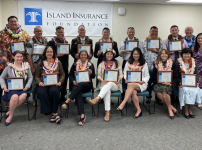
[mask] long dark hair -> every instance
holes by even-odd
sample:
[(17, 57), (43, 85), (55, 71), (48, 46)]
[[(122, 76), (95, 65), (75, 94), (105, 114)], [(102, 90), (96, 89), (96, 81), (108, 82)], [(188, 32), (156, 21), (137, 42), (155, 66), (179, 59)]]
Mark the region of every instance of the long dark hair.
[(43, 66), (43, 61), (46, 60), (47, 60), (46, 55), (47, 49), (50, 48), (53, 50), (53, 57), (51, 57), (55, 60), (57, 56), (56, 51), (52, 48), (54, 47), (49, 46), (45, 46), (47, 47), (45, 48), (41, 59), (40, 65)]
[[(111, 52), (113, 55), (113, 57), (111, 61), (115, 62), (116, 68), (118, 68), (118, 62), (115, 58), (114, 56), (116, 56)], [(111, 51), (107, 51), (105, 54), (104, 52), (103, 61), (107, 61), (106, 58), (106, 54)]]
[(142, 66), (146, 63), (144, 62), (146, 62), (142, 53), (141, 49), (137, 47), (135, 47), (132, 51), (128, 61), (131, 65), (132, 64), (134, 63), (133, 53), (136, 51), (138, 52), (139, 56), (140, 56), (138, 60), (141, 67)]
[[(20, 54), (23, 56), (23, 55), (22, 51), (18, 50), (14, 51), (12, 54), (13, 56), (17, 56), (15, 55)], [(12, 59), (13, 64), (14, 63), (14, 59)]]
[(198, 51), (200, 47), (199, 43), (197, 41), (198, 36), (202, 35), (202, 33), (199, 33), (197, 36), (195, 41), (194, 52), (198, 52)]

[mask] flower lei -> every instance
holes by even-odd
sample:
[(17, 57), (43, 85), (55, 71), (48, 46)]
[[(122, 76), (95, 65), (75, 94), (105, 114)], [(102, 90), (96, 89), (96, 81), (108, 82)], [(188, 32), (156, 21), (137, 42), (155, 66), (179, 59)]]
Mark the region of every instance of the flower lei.
[(52, 73), (57, 69), (58, 63), (58, 58), (54, 59), (56, 60), (52, 59), (50, 64), (49, 66), (47, 61), (43, 61), (43, 68), (46, 73)]
[[(195, 42), (195, 37), (196, 36), (192, 35), (191, 40), (192, 46), (190, 47), (193, 47), (193, 45)], [(188, 40), (187, 37), (188, 36), (185, 36), (185, 40)]]
[(140, 67), (138, 62), (136, 66), (133, 65), (135, 64), (131, 64), (127, 62), (128, 64), (128, 69), (132, 71), (141, 71), (146, 63), (142, 66), (141, 65)]
[(107, 49), (103, 50), (103, 55), (107, 52), (111, 52), (115, 55), (116, 55), (116, 51), (112, 49), (108, 48), (110, 49)]
[(2, 44), (1, 43), (0, 48), (1, 52), (0, 53), (2, 53), (2, 54), (6, 51), (4, 45)]
[(116, 67), (114, 62), (112, 60), (109, 66), (107, 62), (108, 61), (103, 61), (102, 64), (103, 71), (105, 69), (115, 69), (115, 67)]
[[(181, 42), (184, 43), (184, 40), (182, 36), (178, 34), (178, 40), (179, 40), (183, 41)], [(170, 34), (168, 37), (169, 42), (170, 41), (173, 41), (173, 36)]]
[(182, 58), (178, 58), (179, 63), (181, 71), (180, 69), (181, 74), (182, 73), (189, 74), (193, 74), (195, 70), (195, 62), (194, 58), (190, 58), (189, 61), (189, 67), (186, 67), (184, 63), (184, 60)]
[(164, 65), (162, 61), (161, 61), (157, 64), (156, 60), (155, 62), (155, 67), (156, 67), (158, 71), (170, 71), (172, 67), (173, 63), (172, 59), (170, 57), (166, 62)]
[[(127, 36), (123, 42), (125, 45), (127, 40), (128, 42), (128, 37)], [(135, 37), (134, 36), (132, 40), (137, 41), (139, 41), (139, 39)]]
[[(34, 43), (39, 43), (40, 45), (41, 42), (35, 37), (37, 36), (33, 36), (32, 40), (33, 40)], [(46, 39), (47, 38), (42, 36), (42, 43), (42, 45), (44, 41), (44, 45), (46, 40)]]
[[(83, 44), (81, 42), (81, 38), (82, 37), (78, 36), (76, 38), (78, 42), (78, 44)], [(85, 36), (85, 44), (89, 44), (89, 40), (88, 36)]]
[[(151, 39), (151, 38), (150, 34), (146, 39), (146, 40)], [(157, 39), (161, 39), (158, 35), (157, 38)]]
[[(59, 43), (60, 43), (59, 39), (57, 37), (53, 37), (52, 39), (54, 42), (56, 46), (58, 42)], [(66, 40), (64, 36), (63, 41), (63, 43), (66, 43)]]
[(22, 62), (22, 67), (20, 68), (15, 65), (15, 63), (9, 63), (9, 62), (6, 64), (12, 68), (12, 72), (15, 78), (16, 77), (25, 77), (25, 79), (28, 73), (29, 65), (29, 63), (27, 62)]
[(81, 70), (85, 70), (88, 69), (91, 65), (90, 61), (89, 63), (87, 59), (83, 65), (80, 59), (76, 62), (76, 69), (77, 71)]
[(21, 25), (18, 25), (18, 27), (16, 31), (16, 33), (13, 33), (10, 29), (10, 28), (8, 24), (6, 24), (5, 31), (13, 37), (11, 38), (18, 38), (22, 36), (22, 31), (24, 30), (21, 29)]
[[(114, 43), (112, 38), (111, 36), (108, 40), (108, 42), (112, 42), (114, 46)], [(104, 42), (105, 41), (103, 37), (98, 41), (100, 42)]]

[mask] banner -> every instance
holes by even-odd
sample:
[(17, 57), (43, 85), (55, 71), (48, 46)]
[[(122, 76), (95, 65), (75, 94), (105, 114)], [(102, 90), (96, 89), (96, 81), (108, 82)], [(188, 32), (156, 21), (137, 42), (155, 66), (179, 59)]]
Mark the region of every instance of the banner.
[(19, 19), (19, 23), (25, 31), (26, 31), (32, 36), (34, 35), (33, 32), (35, 26), (41, 26), (43, 30), (43, 34), (46, 36), (55, 36), (55, 28), (58, 26), (64, 26), (65, 36), (78, 36), (78, 28), (80, 25), (84, 25), (86, 29), (86, 36), (102, 36), (102, 29), (107, 26), (110, 30), (112, 36), (112, 17), (113, 5), (110, 3), (96, 3), (78, 2), (50, 1), (18, 1)]

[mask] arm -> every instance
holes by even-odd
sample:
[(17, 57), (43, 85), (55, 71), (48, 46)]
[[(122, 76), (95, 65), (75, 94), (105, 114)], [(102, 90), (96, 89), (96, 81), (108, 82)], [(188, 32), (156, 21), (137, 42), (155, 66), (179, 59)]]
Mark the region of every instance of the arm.
[(142, 74), (143, 78), (142, 79), (142, 81), (144, 81), (147, 85), (150, 78), (148, 67), (147, 62), (144, 66)]
[(98, 75), (97, 76), (98, 80), (102, 79), (102, 63), (100, 63), (97, 70), (98, 71)]
[(69, 85), (73, 84), (73, 81), (75, 81), (74, 76), (74, 71), (76, 71), (76, 66), (73, 62), (73, 66), (72, 64), (69, 75)]
[(156, 84), (157, 82), (157, 70), (155, 66), (155, 64), (153, 64), (153, 84)]
[(73, 40), (75, 39), (72, 39), (71, 46), (71, 55), (75, 60), (75, 56), (77, 53), (77, 44), (74, 44), (77, 42)]
[(95, 72), (94, 65), (92, 63), (91, 66), (92, 74), (90, 75), (92, 80), (93, 79), (95, 78)]
[(118, 68), (117, 68), (119, 71), (119, 82), (123, 77), (122, 68), (120, 64), (118, 62)]
[(30, 68), (29, 66), (28, 72), (28, 76), (27, 74), (28, 81), (25, 87), (26, 87), (30, 88), (32, 84), (33, 78), (32, 73)]
[(62, 65), (60, 61), (58, 61), (59, 73), (59, 82), (62, 84), (64, 81), (65, 77), (65, 73), (63, 69)]
[(128, 64), (128, 62), (126, 62), (124, 69), (124, 78), (126, 81), (127, 76)]
[[(93, 57), (93, 41), (91, 39), (89, 42), (91, 45), (91, 54)], [(92, 57), (91, 58), (92, 60)]]
[(9, 69), (8, 65), (3, 71), (0, 77), (0, 84), (2, 89), (4, 89), (6, 86), (5, 80), (7, 76), (8, 78), (8, 73)]
[(122, 40), (119, 52), (121, 58), (122, 57), (123, 57), (125, 53), (120, 52), (123, 50), (124, 50), (124, 46), (125, 46), (124, 42)]
[(117, 44), (115, 41), (114, 44), (113, 48), (116, 52), (115, 58), (118, 57), (119, 57), (119, 53), (118, 49)]
[(98, 55), (98, 52), (100, 48), (99, 43), (100, 42), (96, 42), (95, 46), (94, 55), (95, 58), (99, 58), (100, 55)]

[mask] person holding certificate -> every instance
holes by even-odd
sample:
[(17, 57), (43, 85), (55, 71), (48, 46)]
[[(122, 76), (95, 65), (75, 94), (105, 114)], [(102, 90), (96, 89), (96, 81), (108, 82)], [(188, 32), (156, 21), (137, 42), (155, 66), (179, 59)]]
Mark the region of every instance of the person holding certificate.
[[(72, 65), (69, 76), (69, 86), (71, 91), (72, 91), (68, 98), (62, 106), (64, 110), (65, 109), (67, 108), (67, 105), (70, 101), (75, 99), (77, 104), (78, 114), (79, 116), (80, 114), (80, 119), (78, 125), (83, 126), (86, 120), (86, 116), (84, 112), (84, 108), (82, 94), (83, 93), (91, 91), (92, 88), (93, 90), (93, 86), (92, 79), (96, 78), (95, 77), (95, 73), (94, 66), (90, 61), (88, 54), (86, 50), (83, 50), (79, 53), (77, 62)], [(75, 71), (86, 71), (88, 72), (88, 76), (87, 79), (89, 80), (89, 74), (91, 79), (90, 81), (86, 82), (79, 82), (78, 84), (78, 78), (75, 79)], [(86, 79), (81, 79), (83, 78), (81, 77), (86, 78), (85, 76), (79, 76), (79, 80), (82, 81), (86, 81)]]
[[(113, 49), (107, 49), (103, 51), (103, 59), (102, 63), (99, 64), (98, 69), (98, 75), (97, 75), (99, 82), (97, 88), (98, 89), (100, 89), (100, 92), (98, 96), (94, 99), (89, 101), (92, 105), (95, 105), (100, 99), (104, 99), (105, 109), (105, 114), (106, 112), (104, 119), (105, 121), (109, 121), (109, 118), (111, 106), (110, 107), (111, 101), (111, 97), (110, 99), (111, 91), (113, 91), (114, 92), (120, 90), (122, 94), (122, 86), (121, 81), (123, 77), (121, 66), (119, 62), (115, 59), (116, 53)], [(105, 69), (116, 70), (118, 74), (114, 74), (116, 75), (116, 80), (115, 82), (107, 81), (104, 78)]]
[[(123, 109), (126, 103), (129, 99), (131, 96), (134, 106), (136, 107), (137, 111), (135, 115), (134, 114), (134, 119), (135, 119), (142, 116), (142, 112), (140, 107), (139, 104), (139, 100), (137, 96), (137, 91), (142, 92), (146, 90), (147, 88), (148, 82), (150, 77), (148, 69), (148, 66), (141, 51), (141, 49), (136, 47), (132, 51), (128, 61), (127, 62), (124, 69), (124, 77), (128, 86), (127, 90), (126, 90), (124, 99), (120, 105), (118, 106), (117, 110), (121, 111), (122, 114), (122, 109)], [(130, 83), (129, 83), (127, 75), (128, 77), (127, 71), (141, 71), (140, 79), (137, 80), (141, 82), (135, 83), (136, 82)]]
[[(159, 52), (157, 58), (154, 63), (153, 72), (153, 87), (154, 91), (159, 99), (167, 105), (168, 110), (170, 119), (174, 119), (174, 114), (178, 114), (178, 112), (171, 104), (171, 100), (170, 96), (173, 90), (174, 99), (175, 98), (177, 89), (177, 80), (178, 74), (176, 70), (175, 69), (175, 64), (171, 58), (170, 57), (169, 51), (168, 51), (164, 49), (160, 51)], [(172, 71), (173, 69), (173, 80), (172, 84), (167, 82), (159, 83), (157, 81), (158, 71)], [(172, 80), (172, 76), (168, 76), (168, 80)]]
[[(36, 92), (37, 96), (40, 101), (40, 105), (41, 107), (40, 109), (42, 114), (46, 114), (47, 115), (52, 114), (51, 117), (50, 122), (52, 123), (56, 122), (58, 125), (61, 121), (61, 119), (59, 115), (57, 114), (59, 102), (59, 94), (61, 93), (62, 89), (62, 83), (63, 83), (65, 79), (65, 75), (61, 62), (58, 60), (57, 55), (55, 51), (51, 46), (47, 46), (44, 51), (40, 62), (37, 66), (35, 77), (37, 87), (36, 88)], [(43, 74), (47, 74), (45, 75), (47, 76), (54, 73), (58, 73), (58, 77), (59, 76), (56, 80), (59, 79), (59, 81), (54, 85), (49, 86), (45, 86), (44, 80), (42, 80)], [(46, 82), (52, 82), (47, 80)], [(50, 80), (54, 80), (56, 79), (52, 79)]]
[[(23, 62), (23, 55), (21, 51), (16, 50), (13, 54), (13, 62), (11, 63), (7, 63), (7, 66), (3, 71), (0, 77), (0, 84), (5, 93), (1, 98), (3, 101), (10, 102), (9, 105), (9, 110), (5, 115), (5, 126), (11, 125), (10, 124), (13, 117), (14, 112), (26, 99), (29, 96), (28, 91), (32, 83), (33, 78), (30, 67), (28, 62)], [(20, 82), (14, 85), (13, 86), (11, 81), (9, 85), (8, 83), (6, 84), (11, 86), (7, 87), (9, 86), (6, 86), (5, 80), (7, 77), (11, 77), (14, 79), (17, 77), (23, 77), (23, 78), (25, 81), (25, 86), (20, 84), (23, 84), (23, 82)], [(17, 88), (22, 86), (22, 90)], [(17, 89), (19, 90), (12, 90), (13, 87), (13, 89)], [(10, 90), (7, 89), (9, 88)]]
[[(178, 86), (180, 83), (179, 90), (179, 97), (180, 107), (181, 109), (184, 105), (185, 110), (184, 112), (184, 116), (186, 119), (193, 118), (195, 117), (192, 111), (193, 106), (196, 104), (200, 107), (201, 107), (202, 97), (202, 92), (200, 88), (198, 87), (199, 85), (197, 81), (196, 77), (192, 79), (193, 78), (189, 78), (189, 76), (185, 76), (185, 78), (183, 78), (184, 82), (182, 81), (181, 80), (181, 75), (182, 73), (186, 75), (187, 74), (192, 75), (190, 74), (194, 74), (198, 75), (198, 67), (197, 63), (193, 57), (192, 49), (186, 48), (182, 50), (181, 57), (183, 58), (179, 58), (177, 62), (176, 63), (178, 67), (177, 66), (178, 78)], [(195, 87), (190, 87), (190, 85), (192, 82), (196, 84), (198, 85)], [(188, 86), (187, 84), (188, 82)]]
[[(33, 79), (34, 77), (36, 68), (38, 63), (40, 62), (42, 55), (38, 55), (32, 54), (33, 44), (33, 43), (40, 44), (47, 44), (47, 38), (42, 36), (43, 32), (41, 27), (40, 26), (36, 26), (34, 29), (34, 34), (35, 34), (29, 42), (28, 41), (27, 48), (27, 58), (29, 63), (31, 67), (32, 75), (33, 73)], [(35, 80), (34, 78), (32, 85), (32, 91), (33, 105), (35, 105), (35, 91), (36, 83), (35, 85)], [(37, 103), (38, 105), (38, 102)]]

